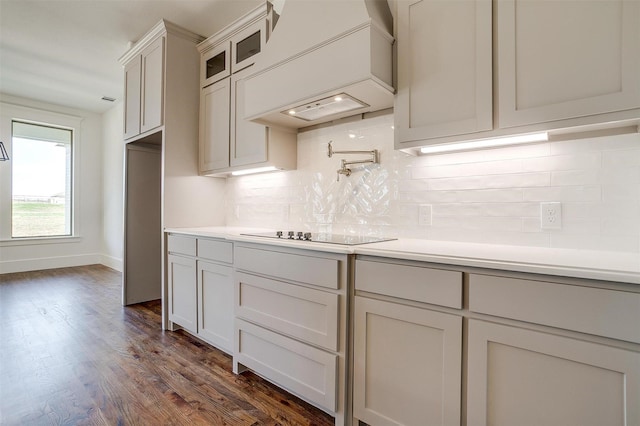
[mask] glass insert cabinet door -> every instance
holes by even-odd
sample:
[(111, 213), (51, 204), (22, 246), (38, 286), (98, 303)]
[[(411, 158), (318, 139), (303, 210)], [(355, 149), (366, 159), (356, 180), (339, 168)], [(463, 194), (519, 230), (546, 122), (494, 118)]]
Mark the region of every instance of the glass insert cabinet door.
[(201, 67), (201, 86), (205, 87), (231, 75), (231, 68), (230, 64), (231, 54), (231, 42), (227, 40), (204, 54)]

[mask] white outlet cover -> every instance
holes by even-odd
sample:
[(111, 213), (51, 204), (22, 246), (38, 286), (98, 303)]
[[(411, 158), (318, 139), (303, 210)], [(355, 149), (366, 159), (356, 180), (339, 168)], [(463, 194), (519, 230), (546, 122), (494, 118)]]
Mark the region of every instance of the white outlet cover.
[(428, 204), (423, 204), (419, 206), (419, 225), (422, 226), (431, 226), (432, 224), (432, 205)]
[(562, 229), (562, 204), (559, 202), (544, 202), (540, 204), (540, 223), (541, 229)]

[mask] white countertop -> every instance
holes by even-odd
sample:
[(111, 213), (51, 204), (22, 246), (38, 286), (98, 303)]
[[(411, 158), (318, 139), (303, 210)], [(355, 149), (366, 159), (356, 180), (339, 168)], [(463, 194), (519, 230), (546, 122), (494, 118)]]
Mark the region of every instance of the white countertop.
[(385, 242), (351, 246), (311, 242), (282, 240), (248, 236), (240, 234), (272, 231), (271, 229), (235, 227), (203, 227), (201, 228), (168, 228), (166, 232), (208, 237), (223, 238), (228, 240), (258, 243), (345, 254), (358, 254), (472, 267), (563, 276), (640, 284), (640, 254), (634, 253), (606, 252), (586, 250), (559, 249), (438, 241), (415, 239), (401, 239)]

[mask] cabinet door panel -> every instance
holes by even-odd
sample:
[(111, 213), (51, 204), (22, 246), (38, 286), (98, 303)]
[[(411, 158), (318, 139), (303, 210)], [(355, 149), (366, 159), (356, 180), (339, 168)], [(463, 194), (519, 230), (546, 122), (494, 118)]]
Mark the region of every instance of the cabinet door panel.
[(231, 64), (232, 72), (235, 73), (251, 65), (255, 62), (256, 57), (262, 50), (266, 44), (267, 28), (268, 23), (266, 19), (260, 19), (259, 21), (251, 25), (233, 36), (231, 43), (232, 59)]
[(227, 77), (231, 74), (230, 59), (230, 42), (227, 41), (220, 44), (204, 54), (201, 60), (201, 87), (205, 87), (223, 78)]
[(201, 94), (200, 117), (200, 137), (199, 164), (201, 173), (218, 169), (223, 169), (229, 167), (229, 154), (230, 132), (229, 122), (230, 118), (230, 79), (226, 78), (202, 90)]
[(263, 125), (253, 122), (244, 119), (244, 83), (243, 78), (249, 74), (251, 67), (232, 75), (231, 80), (231, 88), (232, 92), (231, 101), (232, 118), (231, 123), (231, 155), (230, 162), (231, 166), (241, 166), (259, 163), (267, 161), (267, 128)]
[(355, 297), (354, 386), (354, 415), (360, 420), (377, 425), (415, 425), (419, 424), (440, 425), (460, 425), (461, 385), (462, 318), (458, 316), (360, 297)]
[(640, 357), (640, 353), (589, 342), (470, 319), (469, 328), (468, 378), (468, 425), (609, 425), (640, 424)]
[(161, 37), (142, 52), (142, 98), (141, 121), (140, 128), (142, 133), (162, 125), (163, 123), (163, 102), (164, 80), (164, 38)]
[(640, 3), (636, 1), (617, 0), (605, 1), (551, 1), (507, 0), (497, 2), (499, 99), (499, 126), (503, 128), (613, 112), (640, 107)]
[(138, 55), (127, 64), (124, 69), (125, 79), (124, 128), (124, 138), (127, 139), (140, 134), (141, 82), (141, 56)]
[(233, 349), (234, 314), (233, 304), (234, 298), (232, 272), (232, 267), (198, 261), (198, 335), (212, 344), (228, 353), (232, 353)]
[(192, 333), (197, 333), (196, 279), (196, 263), (195, 259), (172, 255), (168, 255), (168, 275), (167, 280), (168, 286), (169, 308), (169, 320), (181, 326)]
[(439, 0), (420, 0), (407, 2), (398, 2), (398, 93), (396, 101), (396, 136), (399, 143), (468, 133), (492, 129), (492, 31), (491, 2), (486, 0), (443, 1)]

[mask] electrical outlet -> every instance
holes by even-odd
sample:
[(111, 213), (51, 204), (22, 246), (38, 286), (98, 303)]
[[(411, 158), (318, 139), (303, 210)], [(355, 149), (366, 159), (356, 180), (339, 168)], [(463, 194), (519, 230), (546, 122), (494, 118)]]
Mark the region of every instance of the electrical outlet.
[(562, 204), (559, 202), (544, 202), (540, 204), (540, 217), (541, 229), (562, 229)]
[(432, 224), (432, 205), (426, 204), (424, 204), (419, 206), (419, 225), (422, 226), (431, 226)]

